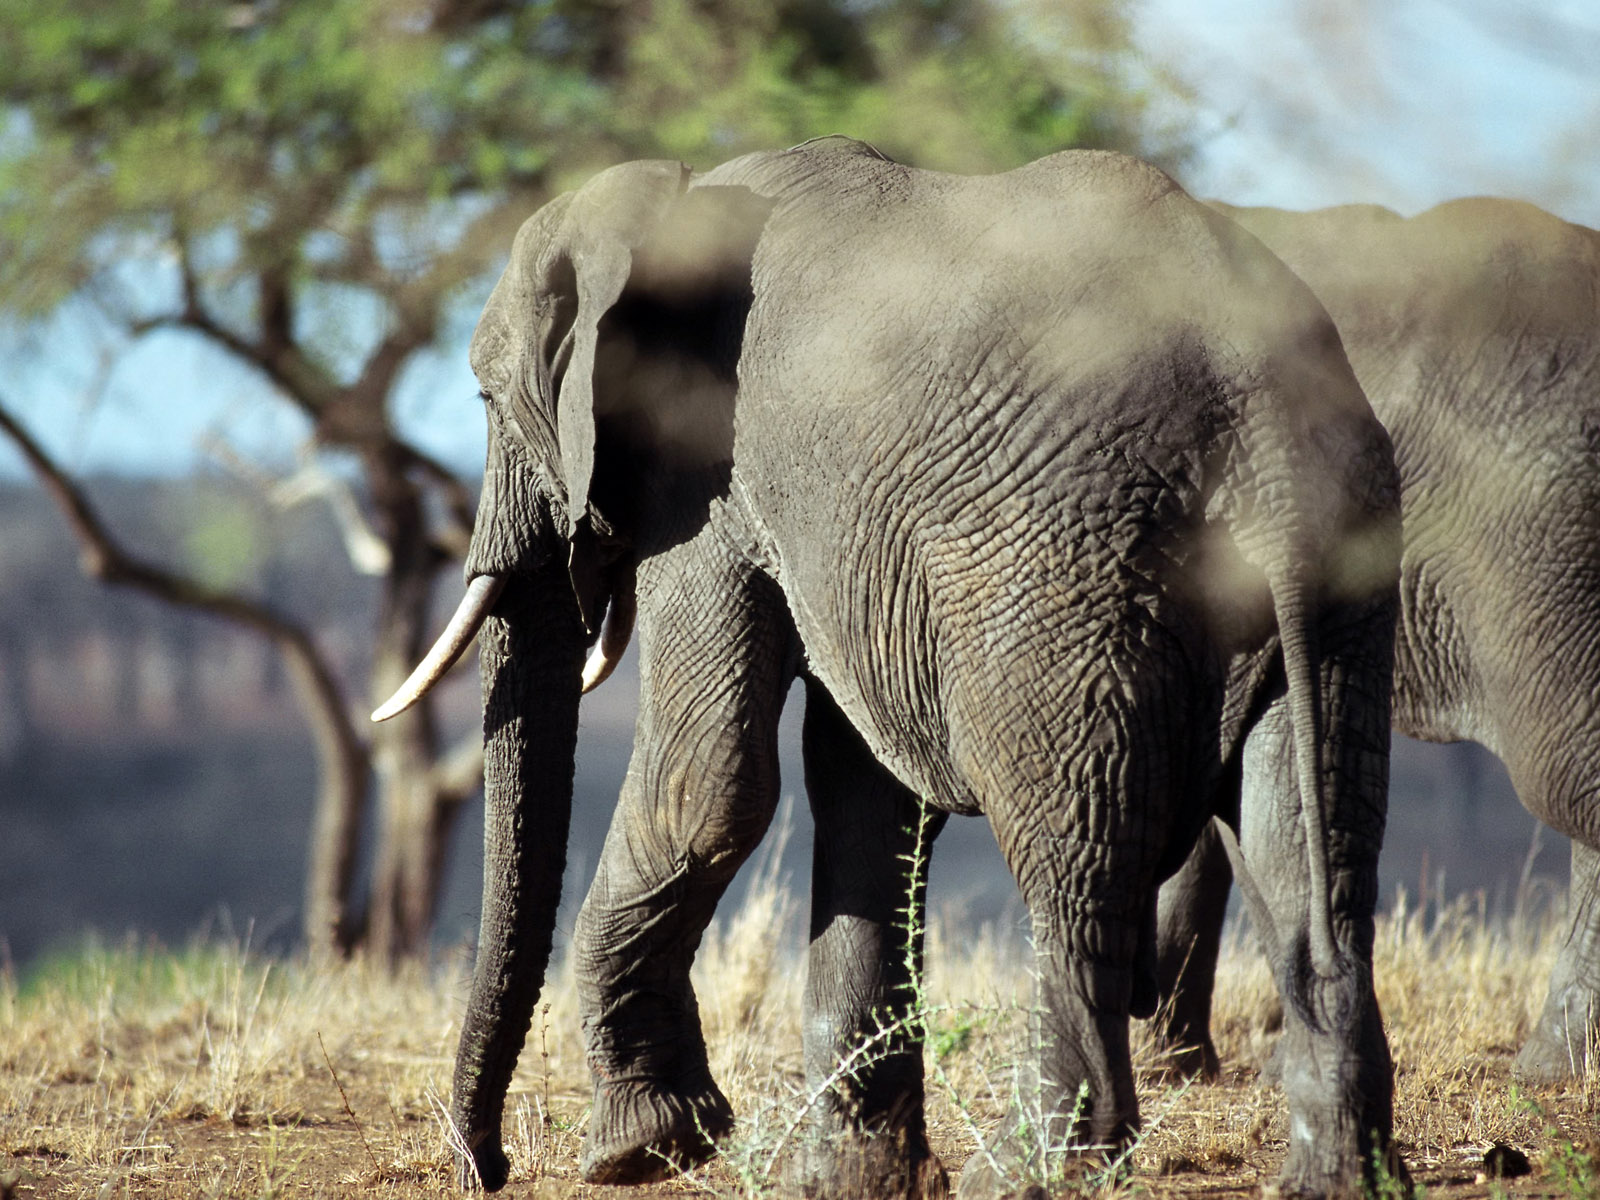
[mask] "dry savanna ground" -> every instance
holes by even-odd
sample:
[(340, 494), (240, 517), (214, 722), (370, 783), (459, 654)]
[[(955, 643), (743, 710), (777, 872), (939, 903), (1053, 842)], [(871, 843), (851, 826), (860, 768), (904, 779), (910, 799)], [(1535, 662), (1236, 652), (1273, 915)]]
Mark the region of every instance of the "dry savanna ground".
[[(261, 959), (238, 946), (201, 945), (182, 952), (140, 946), (82, 951), (0, 984), (0, 1197), (452, 1196), (444, 1107), (465, 982), (460, 970), (410, 971), (393, 977), (361, 963), (326, 968)], [(1510, 1059), (1536, 1013), (1556, 939), (1548, 920), (1491, 921), (1467, 905), (1425, 915), (1400, 909), (1379, 925), (1379, 988), (1397, 1065), (1397, 1135), (1417, 1180), (1431, 1197), (1600, 1195), (1596, 1078), (1540, 1093), (1519, 1093), (1509, 1082)], [(748, 1196), (782, 1192), (784, 1163), (806, 1103), (800, 1062), (800, 950), (772, 932), (795, 927), (792, 899), (768, 877), (741, 910), (716, 927), (700, 954), (697, 983), (715, 1069), (742, 1120), (724, 1155), (692, 1177), (639, 1189), (594, 1188), (575, 1181), (588, 1095), (570, 974), (555, 971), (507, 1105), (512, 1197)], [(1278, 1015), (1269, 977), (1245, 938), (1229, 947), (1218, 989), (1218, 1044), (1229, 1069), (1221, 1086), (1181, 1086), (1165, 1080), (1148, 1045), (1136, 1051), (1147, 1131), (1123, 1171), (1080, 1170), (1061, 1191), (1080, 1196), (1225, 1197), (1256, 1195), (1272, 1178), (1286, 1146), (1282, 1093), (1257, 1079)], [(1024, 956), (992, 938), (948, 935), (930, 930), (930, 1119), (936, 1147), (954, 1173), (1000, 1120), (1031, 985)], [(1485, 1149), (1498, 1141), (1527, 1153), (1533, 1173), (1508, 1182), (1481, 1179)]]

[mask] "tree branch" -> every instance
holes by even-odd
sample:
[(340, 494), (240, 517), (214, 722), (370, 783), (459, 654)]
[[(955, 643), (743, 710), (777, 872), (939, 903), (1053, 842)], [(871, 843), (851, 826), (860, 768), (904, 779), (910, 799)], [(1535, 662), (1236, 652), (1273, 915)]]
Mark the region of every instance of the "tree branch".
[(451, 526), (434, 534), (433, 539), (439, 551), (451, 558), (465, 559), (475, 522), (476, 502), (470, 491), (453, 472), (435, 459), (397, 438), (396, 444), (407, 465), (415, 470), (438, 489), (451, 522)]
[(452, 811), (473, 797), (483, 787), (484, 753), (482, 735), (475, 730), (462, 739), (436, 762), (431, 773), (430, 784), (435, 796), (436, 805)]
[(432, 319), (412, 324), (401, 314), (399, 325), (385, 337), (367, 358), (357, 379), (350, 385), (339, 390), (317, 413), (317, 435), (323, 441), (354, 446), (382, 444), (393, 439), (387, 413), (388, 398), (402, 369), (413, 354), (432, 340), (434, 331)]
[(258, 276), (258, 299), (260, 334), (260, 344), (269, 357), (276, 358), (290, 351), (293, 346), (291, 295), (287, 277), (282, 269), (263, 269)]
[(13, 419), (4, 401), (0, 399), (0, 429), (12, 439), (70, 523), (82, 549), (81, 565), (86, 573), (107, 583), (137, 587), (165, 601), (218, 615), (270, 637), (291, 654), (306, 657), (318, 684), (318, 713), (343, 728), (343, 740), (361, 746), (345, 711), (340, 689), (304, 629), (267, 606), (235, 593), (207, 587), (189, 578), (142, 561), (123, 552), (79, 488), (60, 469), (24, 428)]
[(163, 601), (219, 616), (268, 637), (285, 657), (317, 749), (321, 787), (313, 841), (313, 862), (307, 908), (307, 934), (315, 951), (347, 948), (348, 924), (345, 903), (353, 873), (354, 853), (371, 771), (369, 749), (354, 727), (338, 681), (307, 631), (267, 606), (237, 594), (207, 587), (189, 578), (130, 556), (117, 544), (85, 496), (11, 414), (0, 397), (0, 430), (11, 438), (67, 519), (81, 547), (81, 564), (86, 573), (109, 584), (137, 588)]
[(187, 329), (200, 334), (264, 374), (273, 385), (314, 420), (339, 396), (339, 389), (298, 349), (290, 334), (291, 321), (287, 288), (276, 276), (263, 275), (258, 283), (262, 308), (262, 338), (254, 341), (227, 327), (206, 309), (187, 242), (181, 231), (172, 238), (178, 258), (182, 292), (181, 310), (129, 323), (129, 332), (136, 337), (161, 328)]
[(159, 329), (188, 329), (213, 341), (239, 359), (263, 373), (274, 386), (315, 421), (338, 394), (338, 388), (322, 377), (321, 372), (293, 347), (277, 352), (271, 352), (223, 325), (203, 310), (195, 309), (143, 319), (130, 324), (128, 332), (137, 337)]
[(517, 6), (504, 0), (437, 0), (428, 7), (430, 20), (429, 25), (433, 32), (446, 34), (460, 31), (498, 15), (515, 11)]

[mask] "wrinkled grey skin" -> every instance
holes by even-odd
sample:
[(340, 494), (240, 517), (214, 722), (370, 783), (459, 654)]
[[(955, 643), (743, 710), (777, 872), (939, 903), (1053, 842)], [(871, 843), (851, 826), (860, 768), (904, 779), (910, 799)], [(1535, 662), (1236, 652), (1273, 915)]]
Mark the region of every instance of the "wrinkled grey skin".
[[(806, 769), (818, 825), (805, 1058), (814, 1083), (857, 1041), (868, 1012), (904, 1009), (918, 948), (901, 953), (905, 880), (881, 867), (907, 848), (919, 808), (987, 816), (1032, 913), (1041, 988), (1033, 1087), (1051, 1137), (1117, 1144), (1139, 1127), (1126, 1023), (1153, 1006), (1156, 885), (1181, 864), (1219, 797), (1251, 778), (1236, 825), (1246, 863), (1300, 862), (1297, 876), (1269, 875), (1257, 895), (1300, 1054), (1287, 1089), (1293, 1130), (1282, 1179), (1289, 1195), (1351, 1194), (1391, 1124), (1391, 1072), (1370, 974), (1376, 860), (1385, 814), (1389, 679), (1398, 549), (1393, 458), (1318, 303), (1277, 261), (1151, 168), (1114, 154), (1066, 153), (1001, 176), (964, 178), (913, 170), (840, 138), (690, 174), (675, 163), (627, 163), (546, 206), (524, 226), (472, 343), (491, 425), (487, 475), (467, 571), (508, 581), (482, 639), (488, 800), (483, 934), (454, 1077), (453, 1115), (487, 1188), (505, 1183), (500, 1110), (547, 964), (570, 800), (580, 661), (607, 600), (635, 581), (642, 688), (634, 754), (597, 873), (573, 931), (584, 1035), (597, 1090), (581, 1169), (592, 1182), (640, 1182), (707, 1155), (733, 1118), (709, 1071), (688, 968), (719, 895), (767, 828), (778, 796), (776, 729), (782, 699), (797, 674), (807, 683)], [(948, 1185), (923, 1136), (921, 1050), (907, 1036), (819, 1109), (806, 1187), (818, 1195), (941, 1195)], [(999, 1195), (1008, 1184), (983, 1163), (963, 1173), (962, 1195)], [(998, 1150), (1004, 1170), (1028, 1168), (1019, 1138)], [(1081, 1082), (1089, 1105), (1068, 1127)]]
[[(1514, 1074), (1525, 1082), (1550, 1083), (1583, 1071), (1600, 1027), (1600, 234), (1519, 202), (1472, 198), (1448, 203), (1409, 219), (1369, 205), (1300, 213), (1216, 206), (1257, 235), (1312, 287), (1336, 321), (1361, 384), (1392, 436), (1402, 479), (1404, 542), (1393, 711), (1394, 729), (1428, 741), (1475, 740), (1500, 757), (1528, 811), (1573, 840), (1569, 927), (1538, 1023), (1515, 1061)], [(1229, 861), (1219, 841), (1208, 833), (1184, 871), (1161, 892), (1162, 989), (1174, 999), (1163, 1033), (1187, 1069), (1215, 1073), (1216, 1058), (1209, 1034), (1211, 988), (1229, 876)]]

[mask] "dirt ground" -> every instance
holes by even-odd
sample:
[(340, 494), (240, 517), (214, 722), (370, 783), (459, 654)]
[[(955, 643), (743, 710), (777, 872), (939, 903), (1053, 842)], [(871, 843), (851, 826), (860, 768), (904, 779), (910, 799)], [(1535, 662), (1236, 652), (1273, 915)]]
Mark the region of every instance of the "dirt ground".
[[(307, 1088), (305, 1110), (268, 1119), (179, 1114), (151, 1123), (122, 1125), (117, 1166), (78, 1162), (64, 1133), (73, 1113), (82, 1113), (88, 1081), (55, 1083), (63, 1126), (6, 1127), (6, 1158), (0, 1162), (0, 1196), (13, 1200), (93, 1196), (182, 1197), (438, 1197), (456, 1194), (438, 1145), (438, 1127), (430, 1114), (392, 1112), (380, 1089), (346, 1086), (350, 1109), (330, 1075), (321, 1088)], [(1252, 1070), (1239, 1069), (1219, 1084), (1189, 1091), (1183, 1110), (1193, 1121), (1250, 1128), (1254, 1151), (1244, 1154), (1197, 1140), (1184, 1149), (1142, 1149), (1120, 1182), (1081, 1180), (1067, 1190), (1069, 1195), (1209, 1198), (1256, 1197), (1271, 1182), (1286, 1147), (1280, 1136), (1282, 1094), (1258, 1084)], [(1462, 1146), (1444, 1155), (1404, 1147), (1416, 1185), (1435, 1200), (1500, 1197), (1586, 1197), (1600, 1194), (1600, 1176), (1574, 1134), (1586, 1139), (1596, 1131), (1576, 1104), (1554, 1091), (1537, 1099), (1561, 1132), (1518, 1146), (1530, 1158), (1531, 1175), (1507, 1180), (1488, 1179), (1482, 1146)], [(556, 1117), (537, 1179), (519, 1171), (502, 1195), (547, 1200), (664, 1200), (668, 1197), (741, 1195), (745, 1191), (731, 1164), (714, 1160), (691, 1178), (632, 1188), (599, 1187), (576, 1180), (579, 1139), (568, 1121), (582, 1115), (583, 1101), (556, 1097)], [(960, 1138), (935, 1136), (935, 1148), (955, 1176), (970, 1148)]]
[[(179, 953), (148, 945), (88, 950), (41, 967), (22, 981), (0, 974), (0, 1200), (70, 1197), (442, 1197), (455, 1195), (444, 1110), (466, 981), (458, 967), (383, 971), (364, 963), (323, 966), (264, 959), (232, 946), (201, 945)], [(1511, 1061), (1536, 1016), (1558, 935), (1551, 921), (1494, 921), (1468, 907), (1408, 912), (1404, 905), (1380, 922), (1374, 966), (1396, 1071), (1396, 1139), (1417, 1184), (1431, 1198), (1600, 1196), (1600, 1078), (1592, 1068), (1561, 1087), (1526, 1093), (1511, 1082)], [(696, 962), (696, 986), (714, 1070), (740, 1118), (720, 1157), (688, 1177), (636, 1189), (583, 1185), (576, 1172), (588, 1102), (573, 978), (565, 967), (554, 971), (508, 1101), (504, 1136), (513, 1169), (506, 1196), (649, 1199), (784, 1195), (785, 1166), (803, 1122), (798, 946), (773, 931), (793, 928), (794, 901), (774, 886), (711, 931)], [(1287, 1143), (1283, 1094), (1259, 1078), (1280, 1015), (1268, 972), (1245, 937), (1226, 948), (1212, 1024), (1226, 1072), (1218, 1085), (1172, 1083), (1142, 1030), (1134, 1038), (1144, 1132), (1122, 1174), (1084, 1168), (1059, 1194), (1087, 1197), (1247, 1197), (1269, 1192)], [(997, 939), (935, 929), (929, 931), (929, 1136), (952, 1176), (1004, 1117), (1029, 1001), (1027, 960)], [(1488, 1179), (1485, 1153), (1498, 1143), (1525, 1157), (1525, 1176)]]

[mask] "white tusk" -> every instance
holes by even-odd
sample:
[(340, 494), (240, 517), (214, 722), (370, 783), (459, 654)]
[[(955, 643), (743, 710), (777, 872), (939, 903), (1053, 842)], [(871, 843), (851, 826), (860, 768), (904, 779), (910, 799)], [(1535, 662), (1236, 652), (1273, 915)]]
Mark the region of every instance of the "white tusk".
[(422, 661), (389, 700), (371, 714), (372, 722), (381, 722), (401, 713), (421, 699), (444, 675), (476, 636), (483, 622), (505, 587), (504, 578), (490, 575), (480, 575), (473, 578), (460, 604), (444, 630)]
[(618, 665), (630, 641), (636, 615), (636, 595), (632, 575), (620, 584), (610, 599), (599, 640), (591, 652), (583, 668), (582, 691), (585, 695), (606, 680)]

